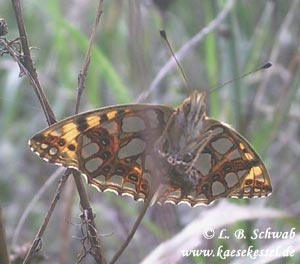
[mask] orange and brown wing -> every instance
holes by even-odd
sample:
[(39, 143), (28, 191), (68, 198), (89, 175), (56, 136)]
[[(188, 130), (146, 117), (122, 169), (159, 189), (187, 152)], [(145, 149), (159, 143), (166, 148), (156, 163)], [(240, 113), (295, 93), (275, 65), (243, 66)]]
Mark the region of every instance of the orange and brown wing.
[(195, 176), (193, 184), (187, 180), (177, 185), (171, 185), (165, 186), (164, 191), (159, 195), (158, 202), (161, 203), (170, 202), (175, 204), (182, 203), (186, 203), (192, 206), (203, 205), (207, 205), (219, 198), (227, 197), (242, 198), (262, 197), (270, 195), (272, 190), (269, 174), (259, 155), (253, 149), (248, 141), (232, 128), (227, 125), (207, 117), (203, 125), (206, 131), (211, 130), (213, 135), (199, 156), (193, 167), (193, 172)]
[(87, 178), (87, 182), (91, 184), (101, 191), (109, 190), (122, 195), (128, 195), (132, 197), (136, 200), (144, 200), (147, 196), (151, 187), (152, 176), (152, 150), (154, 143), (161, 134), (166, 122), (174, 110), (164, 106), (146, 105), (137, 105), (115, 106), (92, 111), (73, 116), (54, 124), (32, 137), (29, 141), (30, 149), (43, 159), (47, 161), (55, 164), (77, 169)]

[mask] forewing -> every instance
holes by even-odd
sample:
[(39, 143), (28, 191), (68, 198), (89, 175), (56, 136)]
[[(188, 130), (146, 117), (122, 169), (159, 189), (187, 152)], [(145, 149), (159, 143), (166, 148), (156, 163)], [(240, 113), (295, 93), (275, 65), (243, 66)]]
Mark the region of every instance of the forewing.
[(150, 190), (153, 175), (152, 171), (153, 161), (153, 147), (154, 143), (161, 134), (167, 121), (174, 110), (166, 106), (154, 105), (137, 105), (114, 106), (88, 112), (73, 116), (59, 122), (38, 133), (29, 140), (30, 149), (43, 159), (49, 162), (79, 170), (86, 177), (89, 184), (91, 184), (101, 191), (109, 190), (122, 195), (130, 195), (136, 200), (144, 200)]

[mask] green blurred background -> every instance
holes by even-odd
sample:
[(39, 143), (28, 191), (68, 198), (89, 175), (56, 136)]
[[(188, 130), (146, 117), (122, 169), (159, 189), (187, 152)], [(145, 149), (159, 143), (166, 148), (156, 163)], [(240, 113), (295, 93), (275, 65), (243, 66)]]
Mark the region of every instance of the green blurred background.
[[(300, 165), (299, 161), (300, 151), (300, 100), (299, 85), (300, 1), (280, 1), (240, 0), (233, 3), (229, 13), (212, 31), (193, 47), (189, 48), (181, 62), (192, 88), (207, 90), (259, 67), (269, 60), (274, 66), (267, 71), (260, 71), (225, 86), (209, 94), (207, 100), (209, 115), (219, 120), (229, 123), (251, 142), (264, 161), (269, 171), (273, 187), (273, 195), (267, 198), (246, 201), (230, 200), (231, 203), (276, 209), (286, 212), (285, 218), (239, 221), (227, 228), (233, 231), (240, 227), (249, 232), (258, 226), (262, 228), (272, 227), (276, 231), (288, 231), (293, 227), (299, 232), (300, 196)], [(188, 96), (182, 77), (176, 68), (172, 68), (159, 84), (149, 91), (152, 81), (171, 55), (158, 30), (164, 27), (175, 52), (214, 20), (232, 1), (160, 0), (126, 1), (113, 0), (104, 2), (104, 9), (95, 43), (80, 109), (82, 111), (115, 104), (136, 102), (139, 97), (143, 102), (164, 104), (175, 108)], [(14, 250), (32, 240), (49, 206), (59, 179), (50, 185), (39, 200), (35, 202), (16, 241), (15, 230), (22, 214), (34, 196), (58, 168), (37, 158), (28, 148), (27, 141), (36, 132), (47, 126), (42, 110), (27, 78), (18, 78), (19, 68), (9, 56), (5, 55), (0, 58), (0, 198), (10, 250)], [(22, 2), (25, 23), (35, 65), (42, 85), (58, 120), (73, 114), (75, 107), (77, 77), (82, 65), (97, 6), (97, 1), (70, 0), (66, 1), (50, 0), (45, 1), (29, 0)], [(154, 207), (149, 210), (134, 240), (119, 263), (138, 263), (163, 241), (172, 237), (201, 214), (204, 215), (217, 206), (218, 202), (209, 207), (190, 208), (186, 205)], [(47, 258), (38, 263), (74, 263), (81, 244), (75, 237), (80, 237), (78, 196), (70, 178), (44, 237), (41, 255)], [(110, 258), (125, 238), (140, 210), (141, 203), (109, 193), (98, 193), (94, 188), (88, 187), (96, 218), (107, 257)], [(222, 243), (229, 249), (244, 248), (252, 244), (257, 248), (262, 248), (275, 241), (262, 240), (254, 241), (239, 241), (232, 238), (225, 242), (217, 239), (204, 241), (204, 248), (216, 248)], [(10, 1), (0, 0), (0, 16), (6, 19), (9, 29), (6, 39), (18, 38), (16, 22)], [(181, 259), (179, 263), (221, 263), (219, 258), (191, 257)], [(276, 260), (271, 263), (300, 263), (300, 256), (298, 252), (295, 257)], [(228, 258), (224, 263), (233, 263), (238, 258)]]

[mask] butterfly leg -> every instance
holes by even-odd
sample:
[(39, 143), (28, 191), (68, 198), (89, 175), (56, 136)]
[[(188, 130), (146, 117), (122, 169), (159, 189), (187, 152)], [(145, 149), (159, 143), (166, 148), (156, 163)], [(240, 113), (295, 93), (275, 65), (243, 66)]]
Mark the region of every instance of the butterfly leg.
[(175, 111), (171, 116), (168, 121), (164, 129), (162, 134), (161, 135), (157, 140), (154, 145), (154, 152), (160, 154), (158, 155), (162, 155), (165, 153), (162, 153), (162, 148), (166, 138), (169, 131), (170, 126), (171, 126), (174, 121), (176, 116), (178, 113), (178, 111)]
[(210, 131), (207, 131), (201, 135), (200, 135), (198, 140), (196, 140), (200, 142), (196, 145), (197, 152), (191, 163), (186, 171), (186, 173), (189, 173), (192, 169), (194, 167), (195, 163), (204, 149), (208, 142), (212, 139), (213, 135), (213, 131), (212, 130), (208, 130)]

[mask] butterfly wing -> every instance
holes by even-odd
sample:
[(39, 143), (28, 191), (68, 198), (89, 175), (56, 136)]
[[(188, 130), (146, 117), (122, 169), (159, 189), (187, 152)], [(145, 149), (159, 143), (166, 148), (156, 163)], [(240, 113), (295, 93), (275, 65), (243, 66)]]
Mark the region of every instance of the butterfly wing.
[[(153, 152), (153, 147), (156, 141), (161, 135), (174, 109), (165, 106), (145, 104), (107, 107), (70, 117), (51, 126), (35, 135), (29, 142), (30, 148), (43, 159), (49, 162), (79, 170), (87, 178), (87, 182), (101, 191), (109, 190), (122, 195), (129, 195), (136, 200), (144, 200), (149, 193), (154, 175), (160, 177), (162, 182), (156, 194), (156, 202), (161, 203), (170, 202), (175, 204), (186, 203), (192, 206), (207, 205), (219, 198), (228, 197), (247, 198), (268, 196), (272, 190), (269, 175), (261, 159), (248, 142), (237, 132), (227, 125), (207, 117), (203, 121), (201, 134), (211, 130), (212, 136), (198, 156), (189, 175), (185, 173), (190, 165), (178, 171), (178, 167), (169, 165), (166, 161), (159, 161)], [(168, 133), (178, 134), (172, 128)]]
[(29, 141), (30, 149), (43, 159), (51, 163), (63, 166), (77, 169), (87, 178), (87, 182), (91, 184), (101, 191), (109, 190), (122, 195), (129, 195), (136, 200), (144, 200), (147, 196), (151, 187), (151, 181), (153, 165), (153, 157), (152, 152), (154, 143), (161, 134), (166, 123), (174, 110), (166, 106), (141, 104), (135, 104), (131, 105), (107, 107), (73, 116), (56, 123), (35, 135)]
[(203, 205), (207, 205), (217, 199), (225, 197), (244, 198), (261, 197), (271, 195), (272, 189), (269, 174), (261, 159), (252, 147), (248, 141), (232, 128), (225, 124), (215, 120), (206, 117), (203, 123), (203, 132), (208, 131), (212, 131), (212, 137), (205, 146), (199, 155), (188, 177), (182, 173), (181, 177), (176, 177), (176, 170), (171, 179), (171, 184), (166, 186), (159, 196), (158, 201), (160, 203), (170, 202), (175, 204), (182, 203), (186, 203), (192, 206)]

